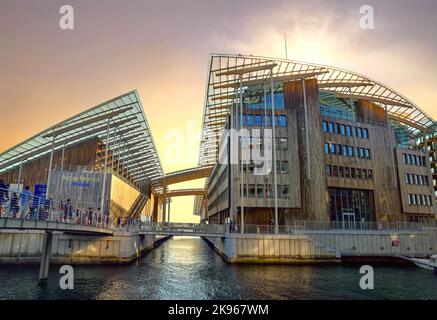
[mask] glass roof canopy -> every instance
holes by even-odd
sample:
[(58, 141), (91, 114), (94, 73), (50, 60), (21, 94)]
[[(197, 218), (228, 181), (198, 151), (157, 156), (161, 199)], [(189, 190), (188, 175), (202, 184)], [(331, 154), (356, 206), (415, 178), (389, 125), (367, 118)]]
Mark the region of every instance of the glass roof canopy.
[[(55, 151), (92, 139), (97, 138), (109, 146), (113, 157), (121, 162), (123, 169), (129, 172), (133, 183), (143, 182), (162, 176), (163, 172), (150, 129), (141, 104), (137, 91), (134, 90), (105, 102), (57, 124), (41, 132), (21, 143), (0, 154), (0, 173), (7, 172), (34, 160), (50, 154), (53, 146)], [(109, 122), (109, 134), (107, 137), (108, 120)]]

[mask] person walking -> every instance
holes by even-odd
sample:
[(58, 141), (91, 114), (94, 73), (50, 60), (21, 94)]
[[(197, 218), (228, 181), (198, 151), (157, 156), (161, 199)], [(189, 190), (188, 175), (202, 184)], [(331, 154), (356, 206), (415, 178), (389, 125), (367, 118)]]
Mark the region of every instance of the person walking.
[(19, 211), (19, 207), (18, 202), (19, 200), (17, 194), (14, 192), (12, 195), (10, 202), (10, 213), (11, 213), (13, 218), (17, 218), (17, 215)]
[(73, 221), (72, 220), (72, 208), (70, 200), (71, 199), (67, 199), (66, 203), (64, 205), (64, 211), (63, 222)]
[(30, 187), (29, 186), (25, 186), (24, 190), (21, 192), (20, 197), (20, 204), (21, 218), (24, 219), (28, 217), (30, 210), (30, 202), (32, 195), (30, 191)]
[(4, 204), (6, 203), (8, 196), (8, 187), (4, 182), (3, 180), (0, 180), (0, 216), (2, 215), (3, 211)]

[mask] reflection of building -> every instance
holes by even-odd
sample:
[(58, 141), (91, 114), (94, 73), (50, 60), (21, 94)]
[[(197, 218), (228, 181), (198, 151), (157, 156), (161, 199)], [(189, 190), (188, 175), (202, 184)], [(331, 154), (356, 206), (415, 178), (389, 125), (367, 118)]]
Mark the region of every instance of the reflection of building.
[(132, 91), (85, 111), (54, 126), (34, 136), (22, 143), (0, 154), (0, 176), (6, 183), (28, 185), (33, 189), (35, 185), (48, 185), (48, 196), (58, 200), (70, 199), (74, 205), (84, 208), (92, 208), (96, 210), (102, 207), (114, 217), (137, 217), (142, 213), (158, 211), (159, 204), (154, 202), (150, 180), (161, 177), (163, 173), (150, 130), (140, 101), (136, 91)]
[[(249, 224), (267, 224), (275, 218), (275, 184), (278, 197), (277, 212), (279, 224), (288, 224), (296, 220), (343, 221), (367, 222), (380, 221), (422, 221), (434, 218), (435, 202), (429, 155), (415, 146), (415, 139), (431, 131), (435, 124), (432, 118), (406, 98), (380, 83), (354, 73), (334, 68), (284, 60), (235, 55), (211, 55), (199, 164), (216, 166), (207, 182), (208, 190), (208, 210), (203, 210), (201, 197), (196, 198), (195, 212), (212, 223), (222, 223), (229, 217), (241, 223), (241, 212), (244, 207), (244, 223)], [(272, 128), (272, 112), (271, 81), (274, 88), (275, 125), (276, 137), (276, 183), (273, 173), (261, 176), (254, 174), (255, 163), (248, 163), (244, 166), (229, 163), (230, 158), (238, 153), (240, 146), (221, 132), (223, 128), (240, 129), (240, 124), (250, 130)], [(257, 144), (256, 140), (252, 139), (250, 144)]]

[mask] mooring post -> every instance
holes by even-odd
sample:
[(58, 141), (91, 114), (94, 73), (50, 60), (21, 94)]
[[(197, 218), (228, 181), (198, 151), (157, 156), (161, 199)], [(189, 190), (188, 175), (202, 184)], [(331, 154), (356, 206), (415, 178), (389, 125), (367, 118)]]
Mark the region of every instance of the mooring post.
[(40, 281), (47, 280), (48, 278), (49, 266), (51, 253), (52, 241), (52, 232), (46, 232), (44, 235), (42, 255), (41, 260), (39, 274), (39, 279)]

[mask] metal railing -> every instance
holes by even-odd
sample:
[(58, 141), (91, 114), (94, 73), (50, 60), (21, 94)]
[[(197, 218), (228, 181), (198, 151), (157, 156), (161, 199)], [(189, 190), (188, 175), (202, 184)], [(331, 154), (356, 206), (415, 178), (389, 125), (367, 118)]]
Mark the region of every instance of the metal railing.
[[(364, 231), (422, 231), (428, 228), (437, 228), (437, 222), (435, 221), (426, 223), (414, 222), (357, 222), (335, 221), (323, 222), (325, 221), (296, 221), (292, 224), (288, 225), (279, 225), (279, 234), (292, 234), (298, 231), (320, 231), (335, 230)], [(274, 225), (245, 225), (243, 233), (252, 234), (274, 234)], [(241, 232), (241, 225), (228, 225), (227, 232), (236, 233)]]
[(181, 234), (194, 235), (196, 234), (203, 235), (207, 234), (212, 235), (224, 235), (226, 231), (226, 225), (210, 224), (183, 223), (165, 223), (149, 222), (147, 223), (141, 223), (140, 230), (146, 232), (166, 234)]
[(42, 221), (58, 222), (105, 228), (108, 228), (111, 224), (108, 216), (98, 211), (76, 207), (68, 202), (59, 201), (40, 197), (32, 195), (30, 191), (22, 190), (0, 188), (0, 217), (4, 218), (21, 220)]

